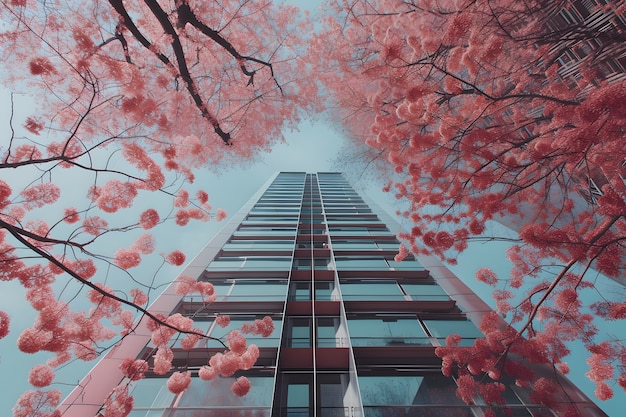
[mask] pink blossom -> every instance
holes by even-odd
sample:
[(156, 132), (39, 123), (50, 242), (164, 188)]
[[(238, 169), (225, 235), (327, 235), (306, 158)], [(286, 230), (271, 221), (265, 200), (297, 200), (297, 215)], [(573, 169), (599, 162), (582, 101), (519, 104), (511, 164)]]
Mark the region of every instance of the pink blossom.
[(0, 311), (0, 339), (4, 338), (9, 332), (10, 319), (9, 315), (5, 312), (4, 311)]
[(33, 328), (27, 328), (22, 332), (18, 338), (17, 343), (18, 348), (21, 352), (32, 354), (44, 349), (43, 348), (53, 339), (53, 333), (50, 331), (45, 331)]
[(197, 282), (196, 287), (196, 291), (200, 293), (204, 298), (206, 303), (207, 302), (211, 302), (215, 300), (216, 299), (216, 295), (214, 293), (214, 287), (211, 283), (207, 282)]
[(173, 265), (178, 266), (182, 265), (185, 261), (186, 257), (184, 253), (183, 254), (180, 250), (176, 250), (166, 255), (165, 260), (169, 263)]
[(406, 258), (408, 256), (409, 252), (405, 245), (404, 244), (400, 244), (399, 249), (399, 253), (394, 256), (394, 261), (399, 262), (400, 262)]
[(30, 72), (34, 75), (45, 75), (56, 74), (57, 72), (54, 66), (51, 61), (47, 58), (43, 57), (36, 57), (31, 60), (29, 64)]
[(163, 375), (170, 371), (172, 366), (172, 362), (174, 355), (171, 349), (164, 345), (160, 345), (157, 350), (157, 352), (154, 357), (153, 372), (158, 375)]
[(60, 417), (60, 413), (49, 413), (44, 410), (51, 408), (56, 408), (60, 402), (61, 398), (61, 392), (55, 389), (54, 390), (44, 391), (28, 391), (21, 395), (13, 409), (13, 417)]
[(477, 396), (478, 392), (479, 385), (471, 375), (464, 375), (459, 377), (457, 381), (458, 388), (457, 389), (457, 396), (461, 399), (466, 403), (469, 404), (473, 403), (474, 399)]
[(101, 188), (95, 185), (93, 185), (88, 189), (87, 194), (87, 198), (88, 198), (93, 202), (95, 202), (99, 197), (101, 193)]
[(251, 384), (247, 377), (242, 376), (238, 378), (237, 378), (233, 384), (232, 383), (231, 389), (234, 394), (240, 397), (246, 395), (249, 391), (251, 387)]
[(187, 210), (182, 209), (178, 211), (175, 213), (176, 223), (178, 226), (184, 226), (189, 222), (190, 218), (189, 213)]
[(181, 189), (177, 194), (174, 201), (174, 206), (179, 208), (183, 208), (188, 206), (189, 204), (189, 193), (186, 189)]
[(494, 271), (488, 268), (481, 268), (476, 272), (476, 276), (477, 280), (493, 286), (497, 284), (498, 280), (498, 278)]
[(129, 269), (138, 266), (141, 262), (140, 253), (134, 250), (128, 250), (124, 248), (120, 248), (114, 255), (114, 263), (121, 268), (125, 269)]
[(158, 326), (158, 328), (152, 332), (151, 337), (151, 341), (156, 345), (162, 345), (167, 344), (172, 337), (173, 337), (176, 332), (175, 330), (168, 327), (162, 326)]
[(210, 380), (214, 378), (218, 375), (218, 373), (216, 369), (210, 366), (205, 365), (200, 368), (198, 372), (199, 377), (203, 380)]
[(569, 374), (570, 370), (569, 366), (566, 362), (562, 362), (558, 364), (557, 363), (557, 368), (561, 373), (566, 375)]
[[(184, 335), (186, 336), (181, 340), (181, 346), (183, 349), (188, 350), (193, 349), (201, 337), (197, 334), (195, 334), (191, 333), (191, 334)], [(202, 333), (202, 330), (198, 329), (193, 329), (191, 330), (197, 333)]]
[(201, 221), (209, 221), (210, 217), (208, 213), (201, 209), (197, 208), (193, 207), (195, 208), (190, 208), (187, 210), (187, 214), (191, 220), (192, 219), (193, 219)]
[(239, 331), (235, 330), (229, 332), (227, 336), (227, 344), (230, 350), (238, 355), (242, 355), (246, 350), (246, 343), (247, 345), (246, 339)]
[(484, 383), (479, 386), (479, 390), (482, 397), (484, 401), (488, 404), (501, 404), (505, 402), (505, 401), (502, 395), (506, 388), (504, 384), (497, 382), (492, 383)]
[(191, 374), (190, 370), (185, 372), (176, 372), (171, 375), (167, 382), (167, 387), (169, 391), (175, 394), (178, 394), (187, 389), (191, 382)]
[(83, 279), (90, 279), (96, 274), (97, 270), (95, 265), (92, 259), (78, 259), (73, 261), (71, 260), (65, 260), (64, 264)]
[(167, 324), (173, 326), (182, 331), (190, 331), (193, 326), (193, 320), (189, 317), (184, 316), (179, 313), (177, 313), (170, 316), (166, 319)]
[(54, 378), (55, 374), (51, 367), (45, 365), (39, 364), (31, 368), (28, 379), (29, 383), (35, 387), (40, 388), (47, 386), (51, 384)]
[(104, 406), (104, 412), (101, 417), (126, 417), (132, 410), (134, 403), (133, 397), (129, 396), (128, 392), (127, 385), (119, 385), (112, 390), (105, 401)]
[(247, 333), (251, 334), (260, 335), (263, 337), (268, 337), (273, 333), (274, 329), (274, 325), (272, 320), (270, 316), (266, 316), (261, 320), (257, 319), (252, 323), (244, 323), (241, 328), (242, 333)]
[(131, 245), (130, 249), (138, 252), (145, 255), (149, 254), (153, 252), (155, 248), (155, 240), (152, 234), (143, 234)]
[(160, 219), (158, 212), (154, 209), (149, 209), (145, 211), (140, 215), (140, 224), (142, 228), (146, 230), (150, 229), (154, 227), (159, 223)]
[(177, 280), (175, 289), (176, 293), (182, 295), (186, 295), (191, 293), (195, 291), (196, 285), (196, 280), (188, 276), (179, 276)]
[(218, 315), (215, 320), (216, 324), (223, 328), (226, 328), (230, 323), (230, 316), (226, 315)]
[(82, 226), (85, 232), (92, 235), (97, 236), (108, 228), (108, 224), (105, 220), (100, 217), (96, 216), (86, 217), (83, 222)]
[[(142, 181), (137, 181), (137, 187), (143, 189), (155, 191), (162, 187), (165, 182), (165, 178), (158, 164), (151, 158), (146, 151), (140, 144), (132, 142), (128, 142), (124, 144), (123, 154), (126, 160), (141, 169), (147, 172), (147, 177)], [(122, 107), (134, 113), (137, 109), (142, 116), (145, 116), (145, 112), (154, 106), (150, 99), (136, 98), (131, 98), (123, 101)]]
[[(45, 127), (45, 124), (42, 122), (31, 116), (29, 116), (26, 120), (24, 124), (24, 128), (30, 132), (38, 136)], [(28, 159), (36, 159), (34, 158), (28, 157), (30, 158)]]
[(59, 187), (52, 183), (43, 183), (34, 185), (23, 190), (20, 194), (24, 199), (24, 205), (27, 210), (42, 207), (46, 205), (55, 203), (58, 199), (60, 197), (61, 191)]
[(80, 220), (80, 216), (76, 209), (72, 207), (64, 209), (64, 219), (63, 219), (66, 223), (71, 224), (75, 223)]
[(221, 209), (217, 209), (216, 212), (216, 220), (219, 221), (223, 220), (227, 217), (227, 213), (225, 210)]
[(202, 190), (198, 190), (196, 193), (196, 199), (203, 205), (207, 203), (209, 198), (208, 193)]
[(143, 378), (146, 371), (148, 371), (148, 363), (144, 360), (136, 360), (132, 358), (125, 358), (119, 366), (119, 368), (125, 376), (134, 381), (139, 380)]
[(0, 209), (4, 209), (10, 203), (9, 198), (11, 196), (12, 190), (10, 186), (4, 181), (0, 179)]
[(227, 351), (225, 354), (218, 353), (211, 357), (209, 361), (209, 365), (217, 370), (220, 375), (224, 377), (230, 377), (236, 372), (241, 369), (241, 357), (231, 351)]
[(241, 369), (246, 370), (251, 369), (254, 365), (258, 359), (260, 351), (256, 344), (250, 344), (247, 348), (245, 352), (241, 356)]
[(121, 335), (127, 335), (134, 324), (134, 314), (129, 310), (124, 310), (120, 312), (118, 317), (112, 319), (113, 324), (121, 326), (125, 329), (121, 331)]
[(117, 180), (110, 180), (100, 189), (100, 195), (96, 201), (96, 203), (100, 209), (108, 213), (113, 213), (122, 208), (126, 208), (131, 207), (134, 199), (137, 195), (137, 190), (134, 184)]
[(130, 294), (133, 299), (133, 303), (134, 303), (141, 306), (147, 304), (148, 300), (148, 296), (142, 291), (136, 288), (130, 290)]

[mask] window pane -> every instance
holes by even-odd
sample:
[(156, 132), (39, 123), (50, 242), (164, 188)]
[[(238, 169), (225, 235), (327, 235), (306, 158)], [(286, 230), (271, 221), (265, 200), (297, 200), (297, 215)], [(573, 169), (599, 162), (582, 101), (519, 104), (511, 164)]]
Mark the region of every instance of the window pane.
[(334, 293), (334, 283), (329, 281), (323, 282), (319, 281), (315, 283), (315, 299), (319, 301), (326, 301), (338, 299), (338, 294)]
[(227, 301), (284, 301), (286, 296), (287, 286), (287, 282), (255, 281), (237, 281), (229, 295), (222, 300)]
[(289, 240), (269, 240), (265, 241), (261, 240), (233, 240), (224, 246), (225, 251), (233, 250), (238, 251), (244, 251), (279, 250), (292, 250), (294, 245), (293, 241)]
[[(248, 344), (255, 344), (259, 347), (278, 347), (282, 324), (282, 320), (273, 316), (274, 330), (267, 338), (260, 335), (244, 334), (247, 340)], [(216, 325), (211, 331), (210, 336), (224, 340), (226, 335), (232, 330), (240, 329), (244, 323), (252, 323), (255, 319), (259, 319), (263, 317), (245, 316), (236, 316), (230, 315), (231, 319), (229, 324), (226, 328), (222, 328)], [(208, 341), (208, 347), (222, 347), (215, 341)]]
[[(192, 378), (192, 382), (188, 389), (184, 391), (178, 404), (179, 407), (206, 407), (210, 409), (212, 406), (237, 408), (254, 406), (263, 407), (270, 407), (271, 403), (274, 383), (274, 378), (270, 376), (251, 376), (247, 376), (250, 381), (251, 385), (250, 391), (243, 397), (238, 397), (233, 394), (230, 389), (236, 378), (234, 377), (225, 378), (219, 377), (209, 381), (205, 381), (199, 378)], [(177, 417), (197, 415), (191, 409), (186, 415), (183, 410), (178, 412), (174, 415)]]
[(388, 262), (390, 267), (394, 268), (394, 270), (424, 270), (423, 266), (416, 260), (412, 260), (406, 259), (400, 262), (396, 262), (393, 260), (389, 260)]
[(337, 257), (336, 260), (337, 270), (388, 270), (389, 266), (384, 258), (373, 258), (341, 257)]
[(131, 394), (134, 398), (134, 407), (165, 408), (171, 405), (175, 397), (175, 395), (168, 390), (166, 386), (167, 378), (145, 378), (132, 383)]
[[(444, 416), (463, 417), (473, 416), (470, 407), (458, 407), (464, 404), (455, 396), (456, 386), (453, 380), (442, 375), (433, 374), (418, 376), (359, 376), (358, 380), (364, 407), (365, 417), (397, 417), (409, 415), (423, 415), (422, 413)], [(423, 407), (430, 405), (449, 405), (454, 407)]]
[(461, 346), (471, 346), (475, 338), (483, 337), (483, 336), (479, 329), (469, 320), (422, 320), (432, 335), (437, 338), (442, 345), (445, 344), (445, 338), (451, 334), (459, 334), (463, 339), (460, 343)]
[(307, 282), (292, 282), (290, 290), (290, 295), (289, 297), (290, 301), (306, 301), (310, 300), (310, 284)]
[(449, 299), (447, 294), (440, 286), (436, 285), (408, 284), (401, 284), (405, 292), (410, 295), (413, 300), (425, 301), (432, 300), (445, 300)]
[(390, 317), (388, 318), (348, 319), (348, 327), (351, 341), (353, 346), (387, 346), (410, 345), (430, 345), (430, 341), (416, 318), (398, 318)]
[(341, 283), (341, 292), (345, 301), (358, 300), (404, 300), (405, 298), (400, 288), (395, 281), (385, 283), (375, 282), (369, 283), (365, 282), (351, 283)]

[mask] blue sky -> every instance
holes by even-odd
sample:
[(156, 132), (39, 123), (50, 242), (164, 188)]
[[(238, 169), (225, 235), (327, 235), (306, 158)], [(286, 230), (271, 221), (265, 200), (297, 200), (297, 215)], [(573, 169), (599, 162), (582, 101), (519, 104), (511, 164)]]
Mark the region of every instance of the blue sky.
[[(230, 213), (236, 212), (275, 171), (325, 171), (342, 169), (333, 162), (347, 141), (324, 120), (304, 120), (297, 132), (285, 132), (286, 142), (275, 146), (271, 152), (258, 158), (253, 162), (231, 167), (222, 167), (217, 170), (200, 170), (196, 172), (197, 181), (194, 187), (208, 190), (213, 206), (223, 208)], [(48, 356), (44, 354), (27, 355), (16, 352), (15, 341), (21, 330), (31, 324), (34, 316), (24, 301), (23, 290), (14, 283), (2, 282), (0, 293), (0, 308), (12, 315), (12, 332), (7, 338), (0, 340), (0, 373), (4, 379), (3, 388), (0, 394), (0, 414), (7, 415), (21, 392), (28, 389), (27, 376), (30, 367), (45, 360)], [(502, 276), (507, 276), (509, 266), (504, 255), (506, 245), (502, 243), (477, 244), (459, 257), (459, 264), (451, 269), (488, 302), (491, 289), (475, 281), (474, 272), (480, 267), (489, 266)], [(170, 224), (158, 229), (159, 251), (167, 252), (179, 248), (190, 258), (221, 228), (221, 224), (212, 221), (207, 223), (193, 223), (183, 229)], [(380, 191), (384, 181), (370, 176), (355, 185), (366, 192), (393, 215), (398, 205), (393, 197)], [(570, 377), (593, 399), (593, 385), (583, 376), (587, 369), (583, 359), (584, 351), (577, 347), (570, 363), (572, 370)], [(59, 382), (55, 387), (67, 393), (92, 364), (74, 363), (59, 372)], [(626, 396), (618, 387), (614, 399), (599, 404), (609, 415), (620, 415), (626, 402)], [(8, 111), (8, 93), (2, 89), (0, 93), (0, 126), (6, 127)], [(156, 279), (163, 282), (173, 279), (180, 268), (166, 266), (156, 273)], [(154, 275), (159, 261), (159, 255), (155, 255), (136, 273)], [(600, 277), (599, 284), (603, 291), (624, 293), (624, 288)], [(295, 0), (288, 2), (314, 10), (318, 1), (312, 0)], [(626, 331), (622, 326), (606, 326), (604, 331), (624, 335)], [(60, 182), (68, 184), (68, 191), (77, 178), (61, 178)], [(14, 173), (4, 173), (0, 175), (13, 175), (8, 179), (13, 184), (19, 182)], [(66, 190), (65, 199), (84, 198), (72, 194)], [(510, 232), (495, 225), (497, 235)], [(6, 136), (0, 136), (0, 147), (5, 144)], [(70, 285), (65, 293), (70, 294), (73, 289)], [(112, 281), (118, 276), (110, 276)], [(25, 182), (28, 178), (19, 179)]]

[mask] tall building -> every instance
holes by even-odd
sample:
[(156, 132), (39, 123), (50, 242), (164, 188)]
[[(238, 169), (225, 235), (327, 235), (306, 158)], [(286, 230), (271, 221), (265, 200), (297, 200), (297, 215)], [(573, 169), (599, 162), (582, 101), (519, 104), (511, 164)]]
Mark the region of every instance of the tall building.
[[(361, 197), (339, 173), (277, 173), (212, 240), (181, 274), (213, 283), (218, 300), (206, 306), (198, 297), (177, 295), (171, 285), (149, 309), (166, 314), (176, 312), (193, 317), (197, 327), (216, 338), (245, 323), (270, 315), (276, 327), (270, 337), (248, 335), (248, 342), (258, 344), (261, 356), (253, 368), (230, 377), (204, 381), (197, 377), (197, 371), (214, 354), (225, 348), (211, 339), (190, 350), (183, 350), (178, 342), (174, 343), (174, 370), (192, 370), (192, 384), (178, 396), (166, 389), (167, 376), (148, 374), (145, 379), (130, 383), (135, 402), (131, 417), (251, 416), (280, 417), (317, 417), (484, 416), (485, 405), (466, 405), (455, 396), (455, 380), (442, 376), (440, 360), (433, 352), (451, 332), (463, 336), (462, 344), (470, 344), (481, 335), (475, 324), (491, 309), (435, 258), (425, 257), (393, 261), (399, 246), (393, 221)], [(150, 361), (155, 349), (150, 343), (150, 332), (142, 326), (107, 353), (65, 401), (60, 410), (64, 417), (96, 417), (109, 390), (125, 380), (117, 367), (124, 358), (135, 357)], [(549, 410), (531, 403), (525, 390), (510, 384), (505, 396), (512, 415), (500, 410), (500, 416), (524, 416), (553, 415)], [(560, 381), (570, 399), (585, 416), (606, 416), (565, 378)], [(253, 385), (248, 394), (239, 398), (229, 391), (235, 377), (246, 375)], [(218, 315), (229, 314), (231, 323), (224, 329), (214, 323)]]

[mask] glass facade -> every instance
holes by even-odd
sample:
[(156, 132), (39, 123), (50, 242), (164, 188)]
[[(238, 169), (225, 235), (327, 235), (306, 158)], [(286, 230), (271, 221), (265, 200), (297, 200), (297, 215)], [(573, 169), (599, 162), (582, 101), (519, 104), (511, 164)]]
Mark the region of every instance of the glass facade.
[[(187, 351), (179, 339), (172, 344), (174, 370), (191, 370), (193, 379), (189, 388), (175, 396), (166, 389), (167, 375), (149, 374), (147, 378), (131, 383), (135, 401), (132, 417), (242, 416), (267, 417), (329, 417), (482, 416), (486, 408), (480, 404), (466, 405), (455, 396), (456, 380), (442, 376), (434, 351), (449, 334), (460, 334), (462, 345), (471, 345), (480, 332), (417, 259), (409, 257), (401, 263), (393, 261), (400, 243), (390, 229), (339, 173), (280, 173), (237, 219), (210, 259), (199, 268), (203, 270), (197, 280), (211, 282), (215, 291), (212, 302), (208, 303), (196, 296), (183, 297), (174, 311), (193, 318), (195, 328), (214, 339), (202, 341)], [(232, 377), (204, 381), (198, 378), (198, 370), (213, 354), (224, 351), (227, 333), (266, 316), (273, 318), (274, 331), (267, 337), (252, 333), (246, 334), (247, 342), (260, 348), (260, 358), (252, 369), (238, 372)], [(498, 415), (529, 416), (554, 414), (530, 402), (520, 387), (510, 387), (506, 394), (510, 411), (497, 410)], [(250, 393), (238, 398), (229, 390), (235, 377), (246, 375), (252, 383)], [(150, 361), (155, 347), (149, 344), (139, 356)], [(231, 321), (225, 325), (216, 318), (227, 314)]]

